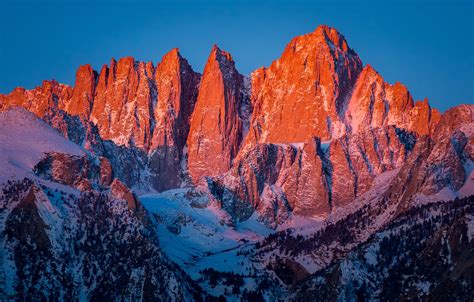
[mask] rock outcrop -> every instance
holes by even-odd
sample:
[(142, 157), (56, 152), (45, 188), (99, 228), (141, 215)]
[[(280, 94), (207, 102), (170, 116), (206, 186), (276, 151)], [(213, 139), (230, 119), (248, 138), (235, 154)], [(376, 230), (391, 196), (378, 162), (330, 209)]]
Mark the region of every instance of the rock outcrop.
[[(370, 189), (375, 178), (382, 173), (403, 166), (416, 141), (416, 136), (391, 126), (370, 130), (349, 136), (347, 135), (329, 142), (322, 142), (317, 138), (301, 144), (259, 144), (239, 157), (231, 170), (222, 176), (210, 178), (208, 183), (212, 196), (222, 203), (222, 207), (237, 220), (245, 220), (255, 211), (259, 212), (263, 220), (272, 226), (278, 217), (289, 211), (299, 215), (325, 217), (332, 212), (347, 205)], [(274, 211), (267, 211), (270, 207)]]
[(150, 144), (152, 128), (152, 104), (157, 96), (153, 94), (153, 67), (151, 63), (136, 62), (133, 57), (127, 57), (119, 60), (120, 61), (111, 60), (110, 66), (103, 66), (98, 79), (90, 120), (97, 125), (101, 137), (105, 140), (111, 140), (119, 145), (132, 146), (147, 150)]
[(230, 169), (233, 160), (237, 154), (242, 140), (243, 130), (243, 122), (240, 116), (240, 109), (245, 100), (242, 92), (244, 79), (238, 72), (230, 54), (220, 49), (214, 45), (205, 67), (200, 86), (198, 97), (192, 118), (188, 139), (188, 162), (189, 174), (195, 182), (199, 182), (201, 177), (219, 175)]
[(275, 61), (267, 68), (261, 68), (252, 73), (252, 101), (254, 108), (248, 137), (246, 144), (250, 144), (258, 142), (279, 143), (287, 143), (304, 142), (314, 137), (320, 137), (323, 141), (345, 133), (345, 128), (341, 117), (352, 88), (362, 68), (362, 63), (358, 56), (348, 45), (344, 37), (334, 29), (326, 26), (320, 26), (312, 33), (294, 38), (286, 47), (281, 57)]
[(157, 66), (155, 74), (155, 83), (157, 90), (157, 98), (156, 103), (153, 107), (154, 121), (154, 128), (149, 155), (150, 166), (152, 174), (151, 181), (154, 187), (160, 191), (172, 188), (179, 187), (184, 177), (182, 163), (184, 159), (183, 150), (185, 148), (189, 130), (191, 117), (197, 97), (200, 75), (194, 72), (186, 60), (182, 57), (177, 49), (173, 49), (164, 56), (160, 64)]
[(136, 198), (132, 191), (124, 184), (120, 181), (120, 180), (116, 179), (111, 183), (110, 188), (110, 193), (111, 197), (121, 199), (126, 201), (129, 208), (133, 210), (137, 208), (138, 203)]
[(422, 135), (431, 133), (434, 129), (440, 118), (440, 114), (436, 109), (432, 109), (427, 100), (414, 103), (413, 99), (408, 90), (405, 86), (398, 82), (393, 85), (386, 83), (382, 77), (368, 64), (360, 73), (348, 103), (347, 111), (345, 113), (348, 125), (352, 133), (356, 133), (361, 130), (364, 131), (367, 127), (376, 128), (391, 125)]
[(75, 85), (73, 91), (72, 97), (64, 104), (60, 104), (59, 108), (63, 109), (70, 114), (80, 116), (87, 120), (89, 117), (92, 108), (97, 74), (90, 65), (84, 65), (79, 67), (76, 74), (76, 78)]
[(31, 90), (26, 90), (20, 87), (15, 88), (10, 94), (6, 95), (0, 94), (0, 110), (3, 111), (15, 106), (22, 107), (35, 114), (40, 118), (44, 117), (51, 108), (55, 108), (64, 104), (73, 96), (73, 88), (63, 84), (61, 84), (54, 80), (50, 81), (43, 81), (42, 85)]
[(54, 152), (46, 154), (46, 155), (34, 168), (34, 173), (42, 178), (56, 182), (79, 189), (81, 191), (92, 190), (92, 182), (98, 182), (96, 180), (98, 176), (98, 167), (93, 164), (86, 156), (77, 156)]

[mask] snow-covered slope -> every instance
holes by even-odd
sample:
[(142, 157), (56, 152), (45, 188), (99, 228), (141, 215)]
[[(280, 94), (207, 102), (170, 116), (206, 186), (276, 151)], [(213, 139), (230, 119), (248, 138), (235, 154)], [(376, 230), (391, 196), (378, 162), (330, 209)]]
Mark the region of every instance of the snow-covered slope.
[(219, 296), (226, 286), (212, 287), (207, 283), (205, 270), (212, 269), (219, 272), (240, 274), (246, 276), (242, 288), (253, 289), (255, 285), (256, 273), (262, 274), (263, 267), (256, 263), (252, 263), (245, 252), (253, 248), (256, 242), (262, 240), (273, 231), (257, 220), (255, 216), (243, 222), (234, 224), (228, 214), (216, 204), (211, 202), (206, 194), (197, 192), (191, 189), (176, 189), (157, 194), (144, 195), (140, 197), (140, 201), (153, 217), (161, 245), (165, 253), (194, 279), (200, 281), (202, 286), (210, 293)]
[(130, 209), (126, 201), (110, 197), (105, 194), (89, 192), (78, 196), (59, 190), (36, 184), (26, 179), (22, 181), (14, 181), (3, 187), (0, 196), (1, 209), (0, 213), (1, 223), (0, 251), (2, 258), (0, 280), (0, 300), (5, 301), (29, 300), (33, 297), (38, 300), (63, 301), (156, 301), (195, 301), (201, 298), (200, 290), (188, 276), (165, 256), (159, 246), (158, 240), (145, 212), (141, 209)]
[(370, 240), (354, 249), (347, 256), (332, 263), (329, 267), (314, 274), (299, 286), (293, 289), (293, 294), (287, 297), (288, 301), (312, 300), (319, 301), (357, 299), (361, 301), (372, 301), (385, 300), (389, 297), (398, 297), (402, 300), (443, 301), (472, 301), (474, 287), (474, 277), (472, 273), (474, 269), (473, 254), (474, 242), (470, 236), (474, 225), (472, 219), (474, 200), (472, 196), (445, 202), (435, 203), (413, 208), (389, 223), (382, 229), (371, 236)]
[(20, 107), (17, 107), (0, 113), (0, 165), (2, 168), (2, 173), (0, 173), (0, 183), (14, 179), (21, 179), (25, 177), (33, 177), (33, 167), (44, 157), (46, 153), (52, 151), (74, 155), (84, 155), (84, 151), (78, 146), (72, 142), (66, 139), (59, 133), (32, 113)]
[(107, 301), (120, 300), (124, 301), (149, 300), (178, 301), (194, 301), (202, 298), (201, 289), (178, 267), (162, 253), (155, 230), (142, 206), (136, 202), (132, 193), (117, 178), (112, 182), (108, 171), (102, 171), (99, 159), (66, 139), (58, 132), (32, 114), (22, 109), (13, 109), (0, 114), (0, 164), (2, 168), (0, 186), (0, 301), (48, 300), (53, 301)]

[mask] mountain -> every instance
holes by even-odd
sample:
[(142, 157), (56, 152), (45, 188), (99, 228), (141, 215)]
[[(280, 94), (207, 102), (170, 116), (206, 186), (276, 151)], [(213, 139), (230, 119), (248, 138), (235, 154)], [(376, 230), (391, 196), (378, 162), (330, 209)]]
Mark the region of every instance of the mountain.
[[(200, 288), (181, 270), (164, 255), (147, 213), (130, 190), (117, 179), (112, 180), (110, 166), (105, 159), (89, 153), (65, 138), (31, 113), (18, 108), (0, 113), (0, 143), (3, 186), (0, 195), (2, 269), (0, 294), (3, 300), (104, 300), (114, 297), (129, 300), (143, 299), (147, 300), (192, 301), (200, 297)], [(11, 140), (11, 134), (20, 139)]]
[(240, 74), (231, 55), (214, 44), (202, 74), (195, 72), (177, 48), (166, 53), (158, 64), (139, 62), (131, 57), (114, 60), (97, 72), (88, 64), (78, 68), (74, 88), (51, 80), (32, 90), (17, 88), (7, 95), (0, 95), (0, 178), (2, 266), (1, 300), (223, 300), (408, 300), (418, 296), (423, 300), (442, 300), (449, 295), (460, 301), (468, 301), (473, 289), (472, 206), (474, 191), (474, 105), (459, 105), (441, 114), (426, 101), (415, 101), (404, 84), (389, 84), (369, 65), (365, 65), (340, 32), (327, 26), (319, 26), (315, 31), (292, 39), (279, 59), (247, 76)]

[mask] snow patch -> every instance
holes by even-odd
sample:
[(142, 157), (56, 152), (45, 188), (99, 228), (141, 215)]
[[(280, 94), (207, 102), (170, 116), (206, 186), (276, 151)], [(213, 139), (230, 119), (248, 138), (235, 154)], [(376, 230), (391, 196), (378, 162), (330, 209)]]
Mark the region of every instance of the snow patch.
[(254, 270), (254, 264), (242, 253), (251, 248), (257, 242), (261, 240), (274, 231), (268, 228), (259, 221), (256, 213), (244, 222), (233, 224), (228, 214), (217, 205), (209, 200), (207, 195), (195, 191), (189, 188), (183, 188), (166, 191), (158, 194), (141, 195), (140, 201), (152, 215), (156, 223), (160, 244), (167, 255), (189, 273), (192, 278), (197, 279), (201, 276), (200, 271), (207, 268), (212, 268), (224, 272), (247, 273)]
[(0, 165), (2, 169), (0, 176), (0, 183), (14, 179), (22, 179), (25, 177), (33, 178), (34, 176), (32, 169), (41, 159), (45, 153), (54, 151), (73, 155), (82, 156), (85, 154), (79, 146), (64, 138), (61, 134), (39, 119), (33, 114), (21, 108), (13, 108), (4, 112), (0, 112)]

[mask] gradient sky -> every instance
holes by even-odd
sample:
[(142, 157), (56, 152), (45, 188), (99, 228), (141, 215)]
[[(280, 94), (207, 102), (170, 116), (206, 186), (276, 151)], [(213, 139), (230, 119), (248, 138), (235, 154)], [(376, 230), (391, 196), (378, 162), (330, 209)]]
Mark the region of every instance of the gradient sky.
[(32, 88), (40, 84), (45, 79), (53, 79), (73, 85), (77, 66), (89, 63), (97, 70), (113, 57), (134, 56), (136, 60), (159, 62), (164, 53), (177, 46), (196, 71), (201, 71), (214, 42), (231, 53), (240, 72), (246, 75), (260, 66), (267, 66), (280, 56), (286, 44), (295, 36), (313, 31), (321, 23), (337, 28), (345, 36), (349, 44), (360, 56), (364, 64), (370, 63), (389, 83), (401, 82), (408, 87), (415, 99), (428, 98), (433, 106), (443, 110), (461, 103), (474, 103), (474, 1), (409, 1), (385, 3), (381, 1), (343, 1), (336, 5), (326, 1), (278, 1), (264, 2), (250, 1), (197, 1), (151, 2), (125, 1), (102, 3), (83, 1), (36, 1), (19, 3), (3, 0), (0, 22), (0, 93), (7, 93), (17, 86)]

